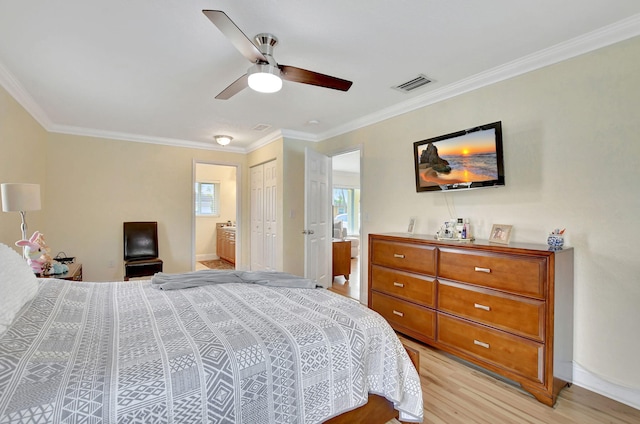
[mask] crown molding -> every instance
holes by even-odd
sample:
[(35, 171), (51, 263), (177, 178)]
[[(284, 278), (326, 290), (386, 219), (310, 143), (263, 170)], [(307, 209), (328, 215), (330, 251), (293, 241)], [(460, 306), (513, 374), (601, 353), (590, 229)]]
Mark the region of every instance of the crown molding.
[(46, 113), (5, 67), (0, 62), (0, 83), (19, 104), (29, 113), (48, 131), (76, 135), (184, 147), (242, 153), (249, 153), (283, 137), (306, 141), (318, 142), (383, 121), (390, 118), (502, 81), (617, 43), (640, 35), (640, 13), (623, 20), (503, 65), (491, 69), (389, 107), (318, 134), (286, 129), (277, 130), (250, 144), (247, 148), (225, 147), (200, 142), (106, 131), (68, 126), (54, 124)]
[(640, 13), (626, 19), (548, 48), (539, 51), (516, 60), (480, 73), (459, 81), (429, 92), (326, 131), (317, 137), (321, 140), (325, 140), (417, 109), (502, 81), (599, 49), (640, 35)]
[(245, 149), (245, 153), (249, 153), (254, 151), (271, 143), (283, 137), (283, 131), (279, 129), (272, 132), (252, 143)]
[(162, 145), (177, 147), (182, 147), (209, 150), (239, 153), (245, 153), (245, 149), (231, 145), (223, 146), (218, 145), (213, 139), (210, 143), (150, 136), (135, 134), (107, 131), (71, 126), (53, 125), (48, 130), (49, 132), (56, 133), (114, 140), (128, 141)]
[(0, 63), (0, 84), (41, 126), (47, 130), (49, 130), (53, 125), (52, 121), (45, 112), (2, 63)]

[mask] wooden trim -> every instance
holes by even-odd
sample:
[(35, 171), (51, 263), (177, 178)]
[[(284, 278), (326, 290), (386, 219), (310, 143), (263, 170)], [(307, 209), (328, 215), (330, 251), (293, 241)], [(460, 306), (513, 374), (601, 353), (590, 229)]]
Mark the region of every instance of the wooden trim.
[(360, 407), (337, 416), (328, 420), (323, 424), (383, 424), (394, 418), (398, 418), (398, 412), (393, 408), (393, 404), (382, 396), (370, 394), (367, 403)]

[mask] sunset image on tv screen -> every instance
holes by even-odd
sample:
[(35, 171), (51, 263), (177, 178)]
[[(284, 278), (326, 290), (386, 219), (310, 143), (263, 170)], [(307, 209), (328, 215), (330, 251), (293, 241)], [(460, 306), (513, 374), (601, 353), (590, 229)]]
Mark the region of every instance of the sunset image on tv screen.
[(497, 159), (494, 128), (465, 134), (457, 137), (424, 144), (418, 150), (419, 185), (425, 187), (440, 185), (459, 184), (498, 180)]

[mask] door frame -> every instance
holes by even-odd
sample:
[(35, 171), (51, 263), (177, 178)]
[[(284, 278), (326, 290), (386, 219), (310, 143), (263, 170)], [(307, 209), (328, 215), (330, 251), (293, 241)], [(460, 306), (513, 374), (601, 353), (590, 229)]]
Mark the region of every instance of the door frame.
[(195, 270), (196, 260), (196, 214), (194, 209), (195, 199), (194, 187), (196, 182), (196, 164), (219, 166), (236, 167), (236, 242), (235, 246), (236, 268), (238, 269), (243, 264), (242, 257), (241, 241), (242, 239), (242, 166), (240, 163), (216, 161), (209, 161), (194, 159), (192, 161), (192, 177), (190, 189), (191, 195), (191, 202), (190, 206), (191, 214), (191, 271)]
[[(366, 197), (365, 190), (363, 190), (363, 167), (364, 145), (361, 143), (355, 145), (328, 152), (327, 155), (331, 160), (331, 164), (333, 164), (333, 157), (348, 153), (359, 151), (360, 169), (359, 173), (360, 187), (360, 250), (359, 268), (360, 284), (360, 292), (359, 299), (360, 303), (367, 303), (368, 294), (367, 285), (365, 282), (368, 278), (368, 264), (366, 259), (368, 256), (364, 254), (368, 252), (368, 247), (365, 238), (366, 233), (365, 228), (367, 220), (367, 215), (363, 210), (362, 205), (364, 204), (363, 199)], [(333, 180), (331, 177), (331, 193), (333, 193)]]

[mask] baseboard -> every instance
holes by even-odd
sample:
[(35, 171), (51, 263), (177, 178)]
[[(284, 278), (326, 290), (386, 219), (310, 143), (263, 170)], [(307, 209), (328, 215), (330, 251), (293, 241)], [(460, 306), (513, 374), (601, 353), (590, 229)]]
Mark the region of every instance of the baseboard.
[(573, 383), (588, 390), (640, 410), (640, 390), (624, 387), (605, 380), (587, 370), (574, 362), (573, 367)]
[(215, 260), (219, 259), (219, 257), (215, 254), (200, 254), (196, 255), (196, 262), (204, 261)]

